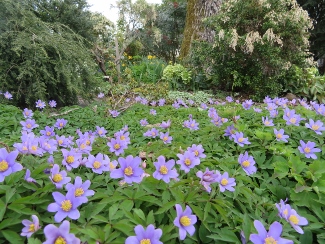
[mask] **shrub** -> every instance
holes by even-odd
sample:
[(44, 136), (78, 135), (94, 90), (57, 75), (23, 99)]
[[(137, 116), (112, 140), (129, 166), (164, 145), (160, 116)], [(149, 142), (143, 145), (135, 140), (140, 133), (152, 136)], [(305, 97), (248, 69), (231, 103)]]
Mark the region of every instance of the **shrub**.
[(310, 62), (307, 58), (309, 54), (307, 51), (309, 46), (308, 39), (309, 35), (308, 30), (313, 26), (307, 12), (303, 10), (294, 0), (287, 1), (287, 0), (276, 1), (272, 0), (250, 0), (244, 1), (233, 0), (224, 2), (218, 14), (208, 19), (205, 23), (216, 33), (213, 43), (197, 42), (194, 46), (192, 57), (194, 68), (198, 74), (202, 69), (220, 88), (235, 91), (248, 92), (254, 95), (256, 99), (261, 99), (268, 95), (275, 96), (282, 92), (282, 79), (292, 65), (296, 65), (299, 67), (308, 67)]
[(168, 81), (171, 89), (175, 90), (179, 88), (184, 88), (188, 85), (190, 84), (191, 78), (191, 71), (188, 71), (187, 68), (186, 68), (180, 64), (175, 64), (173, 65), (168, 65), (164, 70), (162, 79)]

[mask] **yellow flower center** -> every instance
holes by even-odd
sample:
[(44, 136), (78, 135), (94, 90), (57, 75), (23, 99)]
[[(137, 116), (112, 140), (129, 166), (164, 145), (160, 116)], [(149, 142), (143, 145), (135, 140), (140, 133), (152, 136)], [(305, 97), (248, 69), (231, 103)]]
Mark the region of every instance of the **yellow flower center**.
[(140, 244), (151, 244), (151, 243), (150, 239), (142, 239), (140, 242)]
[(99, 161), (95, 161), (93, 164), (93, 166), (96, 170), (97, 169), (101, 167), (101, 163)]
[(74, 162), (74, 156), (68, 156), (66, 160), (68, 164), (70, 164)]
[(296, 118), (292, 118), (291, 117), (290, 122), (294, 124), (295, 122), (296, 124)]
[(191, 220), (188, 216), (184, 216), (180, 218), (180, 223), (184, 226), (189, 226), (191, 224)]
[(75, 196), (78, 197), (83, 195), (84, 193), (84, 192), (83, 188), (77, 188), (75, 191)]
[(35, 232), (35, 228), (34, 224), (30, 224), (29, 227), (28, 232)]
[(80, 147), (81, 149), (85, 149), (86, 147), (86, 146), (83, 142)]
[(4, 160), (3, 159), (0, 163), (0, 172), (2, 172), (6, 171), (9, 167), (8, 163)]
[(29, 112), (26, 111), (25, 114), (27, 117), (29, 114)]
[(26, 126), (27, 128), (31, 128), (32, 127), (31, 124), (27, 124)]
[(102, 135), (100, 134), (103, 134), (103, 132), (104, 131), (100, 130), (99, 129), (98, 134)]
[(163, 138), (163, 141), (167, 141), (168, 139), (167, 135), (166, 137), (165, 135)]
[(67, 243), (63, 237), (59, 236), (55, 241), (54, 244), (67, 244)]
[(191, 127), (194, 127), (196, 125), (193, 123), (192, 122)]
[(22, 150), (25, 151), (27, 151), (29, 149), (25, 146), (23, 146)]
[(265, 125), (269, 125), (270, 123), (270, 121), (265, 121)]
[(60, 140), (58, 142), (60, 146), (63, 142), (63, 140)]
[(185, 160), (185, 165), (189, 166), (190, 164), (191, 166), (191, 160), (187, 158)]
[(47, 133), (46, 131), (46, 135), (49, 136), (51, 135), (51, 132), (48, 131)]
[(120, 137), (121, 140), (125, 140), (125, 136), (123, 135), (121, 136)]
[(59, 126), (62, 127), (63, 127), (63, 123), (59, 123)]
[(151, 133), (153, 137), (154, 136), (157, 134), (154, 132)]
[(304, 150), (305, 153), (310, 153), (311, 149), (309, 147), (305, 147)]
[(195, 155), (196, 156), (200, 155), (199, 154), (198, 150), (196, 150), (194, 151)]
[(116, 168), (116, 166), (114, 166), (114, 165), (111, 161), (109, 164), (109, 168), (112, 170)]
[(300, 222), (299, 221), (298, 217), (294, 215), (290, 215), (289, 220), (291, 222), (295, 225), (296, 225)]
[(86, 140), (86, 145), (90, 146), (89, 145), (91, 144), (90, 140)]
[(164, 165), (162, 165), (159, 170), (160, 173), (164, 175), (166, 175), (168, 172), (168, 168)]
[(124, 169), (124, 174), (128, 176), (133, 175), (133, 171), (131, 167), (132, 166), (128, 166), (128, 167)]
[(71, 210), (72, 206), (72, 204), (70, 200), (65, 200), (61, 202), (61, 208), (65, 211), (67, 212)]
[(221, 181), (221, 185), (226, 186), (228, 184), (228, 180), (225, 178), (224, 177)]
[(288, 210), (286, 208), (283, 212), (283, 215), (287, 216), (288, 214)]
[(265, 240), (264, 244), (277, 244), (277, 241), (272, 237), (269, 237), (265, 238), (264, 242)]
[(116, 150), (120, 149), (120, 145), (119, 144), (115, 144), (114, 147), (115, 151)]
[(250, 162), (247, 160), (245, 160), (242, 164), (243, 168), (244, 166), (245, 168), (250, 166)]
[(52, 179), (53, 181), (57, 183), (63, 180), (63, 178), (61, 174), (55, 174)]
[(319, 128), (319, 126), (317, 125), (313, 125), (312, 128), (314, 130), (318, 130)]
[(30, 148), (34, 151), (36, 151), (37, 150), (37, 146), (34, 145)]
[(244, 140), (244, 138), (240, 137), (238, 140), (238, 142), (243, 142)]
[(279, 139), (281, 139), (283, 135), (279, 133), (275, 136)]

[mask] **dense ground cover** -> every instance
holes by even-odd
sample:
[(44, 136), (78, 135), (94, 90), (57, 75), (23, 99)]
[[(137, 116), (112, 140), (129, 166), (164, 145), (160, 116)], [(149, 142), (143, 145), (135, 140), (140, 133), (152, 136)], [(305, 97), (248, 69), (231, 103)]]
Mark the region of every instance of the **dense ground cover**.
[[(25, 223), (24, 235), (32, 234), (27, 243), (40, 243), (46, 239), (50, 243), (73, 243), (67, 233), (72, 233), (84, 243), (160, 243), (157, 239), (164, 243), (249, 243), (249, 239), (254, 243), (287, 243), (281, 237), (299, 243), (325, 243), (324, 229), (325, 225), (325, 171), (324, 162), (325, 147), (323, 138), (325, 106), (302, 101), (292, 104), (282, 99), (266, 99), (264, 104), (252, 104), (249, 100), (242, 104), (229, 101), (223, 103), (212, 100), (210, 104), (199, 104), (195, 107), (188, 101), (178, 101), (171, 105), (146, 104), (145, 99), (138, 99), (137, 103), (120, 114), (110, 113), (108, 107), (100, 103), (83, 108), (75, 106), (61, 109), (56, 116), (49, 110), (42, 111), (35, 109), (32, 118), (38, 126), (32, 129), (34, 123), (23, 116), (23, 111), (13, 106), (0, 104), (0, 167), (0, 243), (23, 243), (25, 237), (20, 236)], [(40, 230), (36, 222), (21, 222), (25, 219), (32, 220), (32, 215), (39, 217)], [(7, 162), (18, 172), (4, 175), (8, 169)], [(56, 228), (61, 225), (63, 232), (59, 232)], [(271, 231), (267, 235), (262, 226)], [(26, 176), (27, 169), (32, 173)]]

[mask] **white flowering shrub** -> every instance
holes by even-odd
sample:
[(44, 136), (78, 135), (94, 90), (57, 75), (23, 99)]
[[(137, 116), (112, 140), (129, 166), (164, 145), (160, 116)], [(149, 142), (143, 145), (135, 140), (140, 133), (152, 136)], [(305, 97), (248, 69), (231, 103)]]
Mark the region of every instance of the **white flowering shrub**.
[(285, 85), (285, 76), (289, 69), (294, 65), (302, 68), (310, 66), (310, 53), (308, 52), (309, 44), (308, 39), (309, 35), (308, 31), (312, 28), (312, 22), (307, 13), (293, 0), (230, 0), (224, 2), (218, 14), (206, 20), (205, 23), (214, 30), (215, 36), (213, 43), (199, 42), (195, 43), (192, 57), (193, 65), (197, 71), (203, 70), (214, 82), (220, 88), (227, 90), (247, 92), (255, 94), (255, 99), (262, 98), (266, 95), (278, 95), (282, 90), (283, 85)]

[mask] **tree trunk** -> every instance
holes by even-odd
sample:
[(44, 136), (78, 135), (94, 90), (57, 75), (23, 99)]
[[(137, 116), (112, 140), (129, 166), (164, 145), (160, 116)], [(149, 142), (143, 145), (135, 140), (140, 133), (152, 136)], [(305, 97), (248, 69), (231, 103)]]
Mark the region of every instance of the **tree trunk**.
[(183, 42), (181, 46), (180, 57), (182, 59), (186, 57), (190, 52), (191, 44), (193, 40), (199, 40), (211, 42), (214, 40), (214, 36), (215, 34), (213, 30), (207, 28), (202, 25), (202, 19), (206, 18), (216, 14), (219, 10), (223, 0), (188, 0), (187, 9), (186, 21), (185, 25)]

